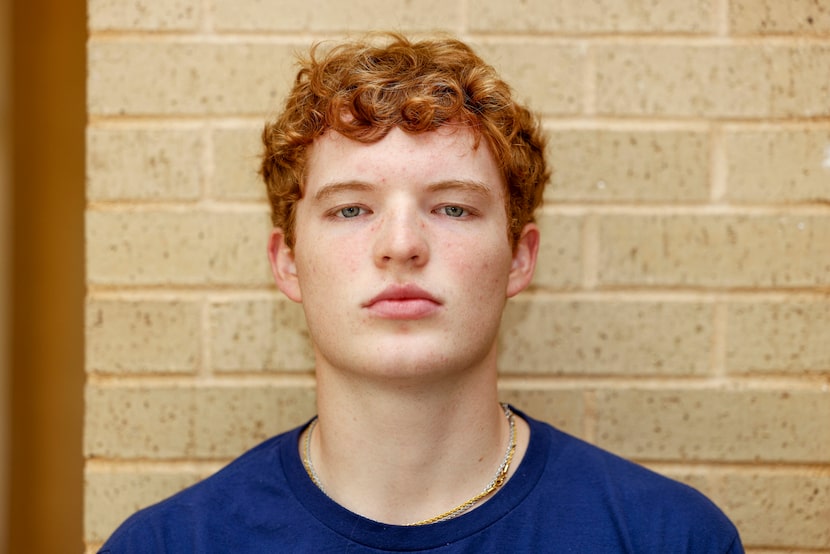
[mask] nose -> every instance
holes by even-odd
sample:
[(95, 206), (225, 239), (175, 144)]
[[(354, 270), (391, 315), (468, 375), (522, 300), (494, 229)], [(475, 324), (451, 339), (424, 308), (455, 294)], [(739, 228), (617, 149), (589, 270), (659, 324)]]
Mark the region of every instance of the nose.
[(375, 231), (374, 254), (375, 263), (380, 267), (386, 267), (392, 265), (398, 265), (418, 267), (424, 265), (429, 259), (429, 245), (425, 223), (415, 210), (406, 209), (387, 213)]

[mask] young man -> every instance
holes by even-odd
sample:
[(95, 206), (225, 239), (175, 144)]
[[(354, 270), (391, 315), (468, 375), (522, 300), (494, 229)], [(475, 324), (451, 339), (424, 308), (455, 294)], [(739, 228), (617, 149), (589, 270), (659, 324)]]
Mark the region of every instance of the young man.
[(316, 359), (318, 416), (306, 425), (266, 441), (208, 479), (130, 518), (113, 536), (101, 552), (656, 552), (742, 553), (737, 531), (719, 510), (699, 493), (580, 441), (497, 401), (496, 338), (505, 301), (529, 286), (536, 262), (540, 234), (532, 218), (549, 175), (544, 158), (544, 142), (536, 118), (512, 99), (508, 86), (464, 44), (448, 38), (415, 42), (393, 35), (379, 43), (345, 43), (322, 53), (315, 49), (302, 67), (283, 113), (264, 130), (265, 153), (262, 169), (272, 206), (274, 227), (268, 251), (278, 288), (304, 308)]

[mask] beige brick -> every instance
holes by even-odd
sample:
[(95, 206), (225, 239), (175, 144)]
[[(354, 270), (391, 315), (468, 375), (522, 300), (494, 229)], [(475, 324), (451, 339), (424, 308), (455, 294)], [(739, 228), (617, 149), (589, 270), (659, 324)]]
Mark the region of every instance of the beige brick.
[(545, 390), (521, 388), (514, 388), (502, 386), (499, 393), (500, 401), (507, 402), (531, 417), (550, 423), (563, 431), (576, 436), (583, 436), (585, 407), (584, 402), (584, 393), (580, 390)]
[(599, 281), (605, 285), (638, 285), (732, 287), (803, 287), (825, 284), (830, 267), (827, 246), (830, 242), (830, 219), (819, 216), (705, 216), (685, 215), (663, 216), (635, 216), (621, 215), (601, 218), (600, 226)]
[(823, 470), (776, 469), (770, 471), (762, 468), (757, 470), (741, 471), (722, 469), (710, 469), (705, 474), (686, 472), (679, 470), (666, 472), (669, 476), (690, 484), (705, 493), (717, 503), (738, 527), (745, 545), (755, 545), (769, 547), (790, 548), (789, 553), (793, 548), (818, 549), (830, 547), (830, 472)]
[(137, 0), (87, 0), (88, 23), (90, 31), (125, 30), (195, 30), (200, 27), (202, 15), (202, 3), (191, 0), (166, 0), (162, 2), (144, 2)]
[(246, 385), (236, 387), (195, 390), (193, 416), (194, 456), (211, 458), (237, 456), (254, 445), (271, 436), (307, 422), (316, 412), (314, 388)]
[(223, 213), (212, 215), (208, 221), (207, 235), (211, 237), (211, 255), (208, 263), (210, 283), (273, 287), (273, 279), (267, 255), (267, 247), (272, 227), (269, 214), (266, 206), (262, 206), (261, 211), (246, 213)]
[(671, 43), (665, 44), (600, 46), (596, 48), (597, 66), (597, 111), (602, 114), (617, 115), (634, 114), (638, 115), (740, 117), (759, 116), (768, 113), (771, 85), (767, 79), (768, 63), (762, 51), (753, 47), (698, 46)]
[(125, 373), (150, 372), (195, 372), (199, 365), (201, 344), (201, 305), (195, 302), (142, 300), (138, 301), (90, 299), (86, 307), (86, 364), (88, 372)]
[(558, 301), (540, 298), (513, 301), (507, 305), (501, 334), (499, 363), (503, 373), (598, 375), (701, 375), (707, 373), (712, 329), (711, 307), (696, 303), (666, 303), (591, 301)]
[(699, 460), (755, 462), (830, 462), (830, 392), (797, 391), (783, 392), (752, 390), (665, 390), (611, 389), (597, 392), (596, 406), (597, 412), (596, 435), (599, 445), (628, 457), (641, 460)]
[(734, 303), (729, 306), (726, 340), (726, 365), (728, 370), (735, 373), (764, 372), (797, 373), (830, 371), (830, 301), (811, 301), (807, 302), (766, 303)]
[(162, 129), (112, 129), (90, 128), (87, 133), (87, 198), (91, 200), (148, 200), (193, 200), (200, 196), (204, 175), (202, 159), (204, 146), (201, 130), (193, 128), (184, 130)]
[[(91, 114), (108, 116), (127, 115), (213, 114), (263, 115), (277, 108), (295, 75), (294, 56), (297, 46), (289, 44), (244, 43), (171, 42), (146, 38), (115, 40), (91, 39), (88, 48), (88, 109)], [(307, 50), (307, 45), (300, 45), (300, 50)]]
[(196, 284), (207, 280), (207, 265), (211, 247), (205, 224), (206, 215), (192, 212), (186, 213), (161, 213), (111, 212), (89, 211), (86, 216), (87, 274), (89, 283), (145, 284), (158, 283)]
[(727, 199), (746, 202), (771, 203), (801, 201), (830, 201), (830, 130), (779, 130), (768, 131), (739, 130), (727, 134), (725, 148), (728, 164), (728, 184)]
[(642, 201), (648, 202), (679, 201), (699, 202), (709, 199), (709, 143), (707, 134), (687, 131), (638, 131), (595, 129), (568, 129), (552, 131), (548, 147), (549, 159), (554, 171), (552, 180), (546, 192), (546, 198), (555, 201)]
[(830, 116), (830, 56), (830, 44), (823, 43), (816, 45), (771, 49), (769, 79), (773, 83), (771, 116), (787, 116), (811, 118)]
[(729, 18), (731, 31), (735, 34), (775, 34), (786, 33), (809, 34), (825, 34), (830, 32), (830, 7), (825, 0), (788, 0), (784, 2), (777, 0), (729, 0)]
[(293, 32), (311, 30), (318, 32), (345, 31), (368, 31), (380, 29), (393, 29), (399, 31), (432, 31), (438, 26), (445, 29), (457, 29), (461, 24), (461, 13), (458, 3), (438, 0), (423, 0), (419, 2), (410, 2), (406, 0), (353, 0), (349, 2), (311, 2), (300, 0), (283, 0), (277, 8), (274, 4), (260, 0), (214, 0), (215, 27), (222, 30), (249, 30), (288, 31)]
[(195, 449), (193, 431), (194, 391), (190, 389), (170, 387), (164, 388), (103, 388), (89, 385), (86, 392), (85, 449), (85, 457), (135, 458), (176, 458), (191, 454)]
[(541, 240), (536, 269), (533, 282), (535, 286), (550, 288), (575, 288), (580, 285), (582, 277), (582, 229), (583, 219), (579, 217), (540, 213), (537, 217), (537, 221), (541, 235)]
[(501, 76), (514, 88), (517, 98), (528, 103), (532, 110), (548, 114), (577, 114), (582, 112), (585, 91), (583, 75), (586, 58), (584, 51), (576, 44), (564, 42), (532, 41), (523, 40), (518, 42), (484, 41), (475, 44), (476, 51), (499, 71)]
[(211, 190), (213, 196), (226, 200), (266, 200), (265, 187), (258, 173), (263, 148), (261, 138), (262, 124), (257, 124), (243, 127), (214, 129), (212, 133), (214, 168)]
[(669, 43), (644, 45), (612, 45), (596, 47), (597, 67), (597, 111), (602, 114), (621, 115), (732, 117), (817, 117), (830, 115), (830, 104), (826, 100), (830, 93), (830, 48), (822, 45), (782, 46), (769, 46), (762, 49), (754, 45), (723, 46), (719, 45), (697, 46)]
[(302, 308), (299, 304), (283, 298), (268, 297), (256, 300), (217, 302), (210, 309), (211, 331), (211, 354), (214, 371), (285, 371), (308, 370), (314, 368), (314, 358)]
[(139, 387), (91, 386), (87, 388), (85, 447), (86, 457), (175, 459), (184, 457), (196, 459), (224, 459), (236, 456), (268, 437), (300, 424), (312, 416), (315, 411), (313, 388), (266, 385), (230, 386), (147, 386)]
[(105, 541), (125, 519), (138, 510), (155, 503), (192, 484), (204, 476), (199, 473), (191, 470), (174, 471), (149, 469), (142, 471), (86, 471), (85, 480), (84, 515), (85, 537), (87, 541)]
[(694, 33), (712, 30), (714, 21), (711, 15), (713, 8), (711, 0), (696, 2), (685, 2), (678, 0), (655, 2), (640, 0), (621, 2), (598, 0), (575, 2), (567, 0), (530, 0), (522, 2), (502, 2), (497, 0), (471, 2), (467, 7), (469, 24), (473, 31), (492, 31), (496, 32), (515, 31), (585, 33), (608, 32), (654, 32), (658, 33), (677, 32)]
[(95, 284), (147, 285), (169, 284), (184, 285), (210, 284), (268, 285), (272, 283), (266, 252), (270, 223), (264, 206), (260, 211), (235, 213), (165, 212), (115, 212), (93, 211), (87, 213), (87, 268), (88, 282)]

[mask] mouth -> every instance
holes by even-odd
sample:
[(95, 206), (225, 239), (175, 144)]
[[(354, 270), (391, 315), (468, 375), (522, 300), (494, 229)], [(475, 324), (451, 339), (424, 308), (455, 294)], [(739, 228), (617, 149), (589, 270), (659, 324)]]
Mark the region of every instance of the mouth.
[(441, 306), (441, 302), (427, 291), (413, 284), (391, 285), (362, 306), (375, 316), (386, 319), (411, 320), (424, 318), (436, 312)]

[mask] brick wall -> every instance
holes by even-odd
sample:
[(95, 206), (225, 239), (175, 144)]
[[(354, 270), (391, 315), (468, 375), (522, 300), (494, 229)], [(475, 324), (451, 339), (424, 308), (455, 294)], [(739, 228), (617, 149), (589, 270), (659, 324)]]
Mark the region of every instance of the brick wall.
[(337, 1), (173, 0), (153, 3), (89, 0), (88, 165), (86, 358), (87, 380), (85, 537), (90, 551), (128, 514), (210, 473), (253, 444), (314, 414), (312, 364), (300, 309), (274, 292), (264, 251), (269, 227), (263, 189), (256, 177), (259, 128), (278, 106), (294, 73), (291, 54), (317, 39), (374, 29), (425, 31), (441, 26), (474, 43), (543, 117), (556, 172), (540, 217), (545, 241), (533, 289), (509, 303), (501, 341), (502, 392), (531, 414), (704, 490), (737, 522), (750, 552), (830, 552), (830, 2), (823, 0), (524, 1), (372, 0)]

